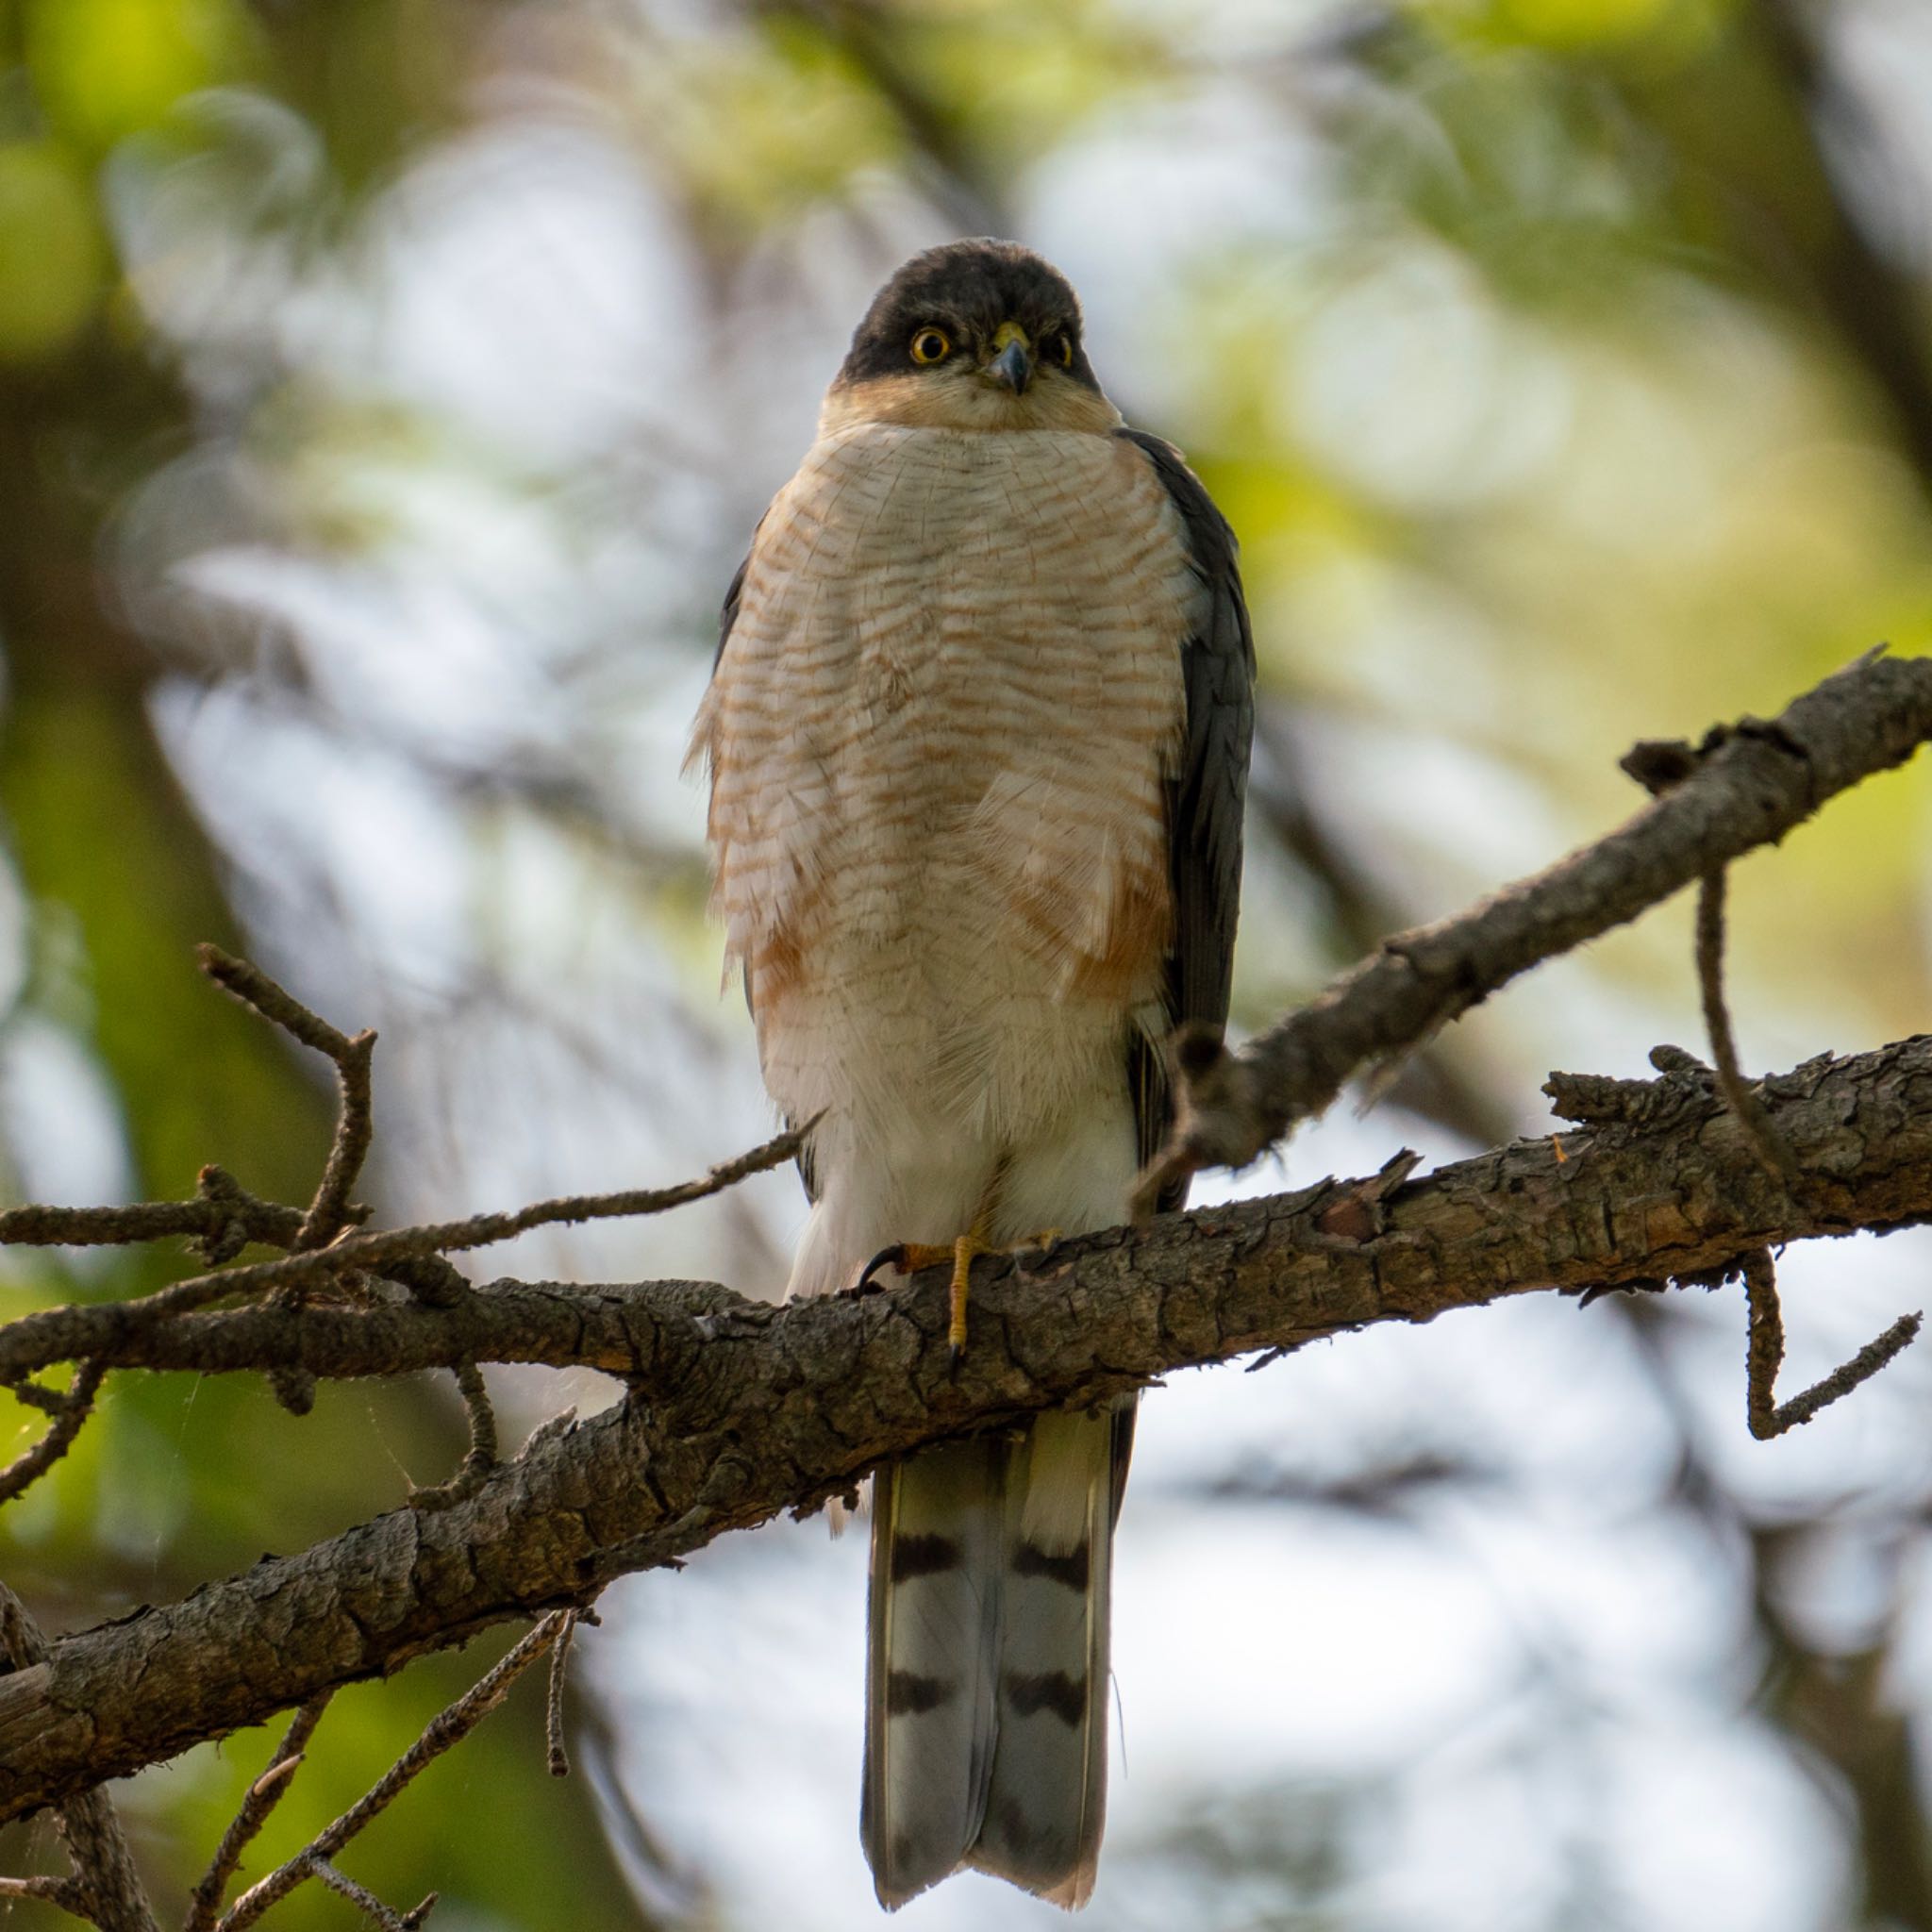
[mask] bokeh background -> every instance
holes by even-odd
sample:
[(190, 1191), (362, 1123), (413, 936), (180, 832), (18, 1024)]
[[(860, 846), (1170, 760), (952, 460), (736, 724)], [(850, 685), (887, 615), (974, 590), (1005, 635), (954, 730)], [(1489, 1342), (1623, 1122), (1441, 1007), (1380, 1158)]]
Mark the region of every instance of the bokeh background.
[[(1084, 293), (1095, 365), (1131, 418), (1181, 442), (1242, 534), (1263, 680), (1236, 1018), (1257, 1025), (1391, 928), (1441, 913), (1611, 824), (1637, 802), (1614, 762), (1631, 741), (1766, 711), (1877, 639), (1924, 649), (1932, 625), (1932, 10), (1920, 0), (0, 0), (0, 1188), (64, 1203), (180, 1194), (212, 1158), (262, 1191), (306, 1199), (327, 1131), (323, 1074), (195, 977), (192, 941), (240, 944), (342, 1025), (380, 1027), (375, 1201), (394, 1221), (686, 1175), (768, 1131), (749, 1033), (705, 921), (700, 793), (678, 771), (724, 588), (873, 287), (911, 249), (964, 232), (1017, 235), (1051, 255)], [(1758, 1446), (1743, 1429), (1741, 1307), (1731, 1295), (1524, 1304), (1334, 1341), (1266, 1371), (1183, 1374), (1147, 1403), (1119, 1555), (1114, 1816), (1090, 1926), (1229, 1932), (1800, 1932), (1932, 1926), (1932, 1355), (1924, 1346), (1795, 1437)], [(578, 1776), (543, 1777), (536, 1686), (420, 1783), (342, 1861), (401, 1907), (438, 1887), (440, 1928), (849, 1928), (877, 1922), (857, 1840), (864, 1538), (783, 1524), (613, 1590), (580, 1648), (569, 1709)], [(123, 1377), (58, 1474), (0, 1517), (0, 1567), (55, 1630), (90, 1623), (336, 1531), (448, 1473), (463, 1441), (447, 1378), (333, 1388), (299, 1421), (246, 1381)], [(1749, 1065), (1863, 1048), (1927, 1024), (1932, 798), (1924, 768), (1872, 784), (1734, 878), (1733, 997)], [(1699, 1041), (1681, 906), (1518, 987), (1461, 1024), (1370, 1109), (1347, 1107), (1236, 1187), (1250, 1191), (1549, 1127), (1538, 1086), (1552, 1065), (1635, 1074), (1656, 1041)], [(778, 1175), (671, 1219), (526, 1239), (485, 1269), (591, 1279), (697, 1274), (772, 1292), (803, 1206)], [(374, 1778), (504, 1640), (341, 1695), (263, 1847), (284, 1857)], [(1924, 1234), (1788, 1255), (1792, 1387), (1927, 1298)], [(176, 1903), (269, 1748), (267, 1731), (199, 1750), (121, 1789), (155, 1890)], [(179, 1257), (9, 1253), (0, 1311), (151, 1288)], [(1048, 1908), (971, 1878), (909, 1907), (908, 1928), (1044, 1926)], [(526, 1373), (494, 1384), (512, 1427), (613, 1399), (602, 1378)], [(0, 1833), (0, 1869), (57, 1868), (44, 1826)], [(341, 1927), (353, 1908), (311, 1886), (277, 1923)], [(40, 1424), (5, 1407), (0, 1454)]]

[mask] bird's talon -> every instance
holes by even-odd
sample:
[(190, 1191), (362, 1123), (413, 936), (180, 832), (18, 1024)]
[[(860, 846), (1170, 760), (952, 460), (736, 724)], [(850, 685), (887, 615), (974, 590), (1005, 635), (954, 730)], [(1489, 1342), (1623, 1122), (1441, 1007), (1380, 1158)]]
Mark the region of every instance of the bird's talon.
[(901, 1274), (909, 1274), (955, 1258), (955, 1244), (937, 1245), (915, 1242), (898, 1242), (882, 1249), (867, 1264), (850, 1291), (855, 1294), (874, 1291), (874, 1278), (880, 1270), (889, 1267)]
[[(848, 1293), (856, 1295), (874, 1291), (874, 1275), (888, 1266), (904, 1275), (950, 1260), (952, 1264), (947, 1337), (950, 1367), (956, 1370), (965, 1351), (968, 1338), (968, 1304), (972, 1263), (980, 1255), (992, 1252), (977, 1230), (964, 1234), (945, 1246), (916, 1242), (900, 1242), (883, 1249), (868, 1263)], [(1058, 1231), (1034, 1238), (1030, 1245), (1050, 1247)]]
[(857, 1295), (874, 1290), (874, 1277), (881, 1269), (891, 1266), (899, 1272), (905, 1272), (903, 1263), (904, 1244), (894, 1243), (881, 1250), (869, 1260), (848, 1292)]

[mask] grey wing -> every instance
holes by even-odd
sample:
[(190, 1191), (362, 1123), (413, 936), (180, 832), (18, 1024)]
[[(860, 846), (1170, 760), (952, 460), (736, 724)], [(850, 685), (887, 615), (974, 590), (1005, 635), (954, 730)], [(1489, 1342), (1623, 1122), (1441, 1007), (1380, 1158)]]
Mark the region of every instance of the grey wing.
[[(714, 675), (739, 615), (746, 575), (751, 560), (750, 547), (731, 578), (721, 608), (718, 641), (714, 654), (712, 670)], [(757, 533), (755, 528), (753, 541), (755, 545)]]
[[(1169, 1030), (1192, 1021), (1220, 1028), (1227, 1018), (1241, 870), (1244, 804), (1253, 729), (1256, 662), (1234, 533), (1175, 448), (1144, 431), (1122, 430), (1147, 456), (1181, 518), (1191, 565), (1205, 589), (1199, 623), (1182, 644), (1186, 718), (1183, 756), (1168, 790), (1168, 849), (1174, 927), (1166, 971), (1165, 1002)], [(1158, 1153), (1173, 1122), (1173, 1101), (1164, 1055), (1138, 1035), (1128, 1045), (1128, 1072), (1142, 1164)], [(1162, 1192), (1159, 1209), (1170, 1212), (1185, 1200), (1185, 1182)]]
[[(718, 639), (713, 659), (712, 671), (714, 677), (739, 614), (746, 575), (751, 560), (750, 547), (731, 578), (721, 608)], [(812, 1144), (808, 1141), (799, 1150), (795, 1161), (808, 1200), (815, 1204), (819, 1197), (819, 1188), (814, 1169)], [(746, 976), (743, 983), (747, 1008), (755, 1015), (750, 979)], [(797, 1124), (788, 1118), (786, 1124), (788, 1128)], [(756, 545), (757, 529), (752, 540)]]

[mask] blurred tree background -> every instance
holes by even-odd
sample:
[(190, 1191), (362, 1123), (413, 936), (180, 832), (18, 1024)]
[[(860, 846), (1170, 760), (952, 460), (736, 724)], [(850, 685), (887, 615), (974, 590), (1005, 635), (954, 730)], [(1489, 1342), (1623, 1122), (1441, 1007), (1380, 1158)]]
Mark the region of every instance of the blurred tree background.
[[(78, 1202), (184, 1193), (208, 1159), (281, 1199), (307, 1199), (326, 1139), (321, 1074), (197, 979), (194, 939), (242, 946), (340, 1024), (379, 1026), (375, 1201), (394, 1221), (682, 1176), (766, 1131), (747, 1025), (718, 991), (694, 790), (676, 776), (723, 589), (870, 291), (905, 253), (957, 233), (1015, 234), (1056, 258), (1084, 293), (1095, 364), (1130, 418), (1182, 443), (1242, 535), (1264, 679), (1237, 1017), (1257, 1024), (1392, 927), (1441, 913), (1614, 821), (1636, 803), (1614, 761), (1632, 740), (1767, 710), (1877, 639), (1924, 649), (1932, 602), (1932, 16), (1920, 0), (0, 0), (0, 1158), (9, 1197)], [(1913, 1356), (1792, 1440), (1747, 1441), (1736, 1296), (1594, 1306), (1519, 1305), (1180, 1382), (1150, 1404), (1122, 1544), (1117, 1668), (1128, 1753), (1091, 1924), (1324, 1931), (1931, 1927), (1932, 1366)], [(344, 1861), (393, 1901), (441, 1890), (439, 1926), (853, 1926), (874, 1916), (856, 1837), (863, 1550), (782, 1524), (611, 1592), (573, 1687), (577, 1778), (546, 1780), (533, 1690), (426, 1776)], [(0, 1518), (0, 1569), (57, 1631), (162, 1598), (387, 1508), (460, 1457), (461, 1417), (446, 1385), (332, 1386), (301, 1420), (243, 1381), (122, 1377), (59, 1472)], [(1932, 805), (1924, 770), (1874, 783), (1733, 877), (1733, 987), (1748, 1062), (1765, 1068), (1921, 1029), (1932, 955)], [(1635, 1074), (1656, 1040), (1698, 1041), (1686, 908), (1673, 908), (1474, 1014), (1367, 1114), (1339, 1113), (1288, 1151), (1293, 1178), (1548, 1129), (1536, 1089), (1551, 1065)], [(491, 1265), (525, 1275), (703, 1275), (770, 1292), (800, 1212), (776, 1175), (672, 1222), (529, 1237)], [(257, 1860), (285, 1857), (370, 1782), (482, 1662), (463, 1656), (339, 1697)], [(1793, 1386), (1922, 1299), (1931, 1247), (1917, 1234), (1789, 1257)], [(158, 1897), (190, 1885), (268, 1746), (242, 1737), (137, 1779), (125, 1805)], [(151, 1287), (164, 1256), (11, 1254), (5, 1310)], [(908, 1909), (931, 1926), (1046, 1924), (1046, 1907), (967, 1879)], [(518, 1424), (611, 1398), (601, 1378), (526, 1374), (495, 1384)], [(0, 1869), (58, 1863), (42, 1825), (0, 1834)], [(353, 1908), (310, 1886), (278, 1922), (345, 1925)], [(0, 1407), (0, 1455), (39, 1422)]]

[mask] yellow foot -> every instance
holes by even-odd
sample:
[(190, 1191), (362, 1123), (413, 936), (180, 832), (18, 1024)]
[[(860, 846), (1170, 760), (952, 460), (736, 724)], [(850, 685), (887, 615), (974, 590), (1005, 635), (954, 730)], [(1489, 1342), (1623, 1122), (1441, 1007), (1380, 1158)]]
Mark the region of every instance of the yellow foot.
[(881, 1251), (868, 1263), (850, 1293), (866, 1292), (878, 1270), (889, 1266), (905, 1275), (951, 1260), (953, 1271), (949, 1293), (948, 1346), (951, 1364), (957, 1369), (968, 1341), (968, 1305), (972, 1262), (982, 1255), (1027, 1251), (1049, 1252), (1061, 1236), (1058, 1229), (1047, 1229), (1025, 1238), (1008, 1251), (992, 1247), (976, 1229), (961, 1235), (949, 1245), (910, 1242), (897, 1243)]

